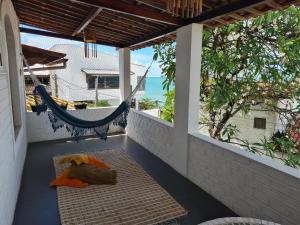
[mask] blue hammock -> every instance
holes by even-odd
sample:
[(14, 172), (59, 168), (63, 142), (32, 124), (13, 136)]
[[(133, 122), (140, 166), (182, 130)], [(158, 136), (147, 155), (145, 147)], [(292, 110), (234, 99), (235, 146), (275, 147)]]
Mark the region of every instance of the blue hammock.
[[(102, 139), (106, 139), (109, 128), (111, 124), (119, 126), (123, 128), (127, 127), (127, 116), (129, 112), (130, 108), (130, 104), (127, 100), (122, 102), (111, 114), (104, 118), (100, 120), (95, 121), (91, 121), (83, 120), (73, 116), (65, 110), (53, 100), (46, 90), (43, 85), (38, 85), (35, 89), (34, 94), (40, 96), (42, 100), (42, 104), (39, 104), (36, 100), (36, 108), (38, 116), (42, 112), (46, 112), (48, 108), (52, 111), (48, 111), (48, 116), (53, 128), (55, 133), (59, 128), (65, 127), (72, 137), (73, 137), (78, 141), (80, 137), (85, 135), (88, 131), (92, 135), (96, 135)], [(36, 95), (34, 99), (37, 99)]]
[[(147, 69), (144, 75), (130, 95), (108, 116), (100, 120), (93, 121), (83, 120), (73, 116), (56, 103), (47, 92), (45, 88), (38, 80), (30, 68), (25, 58), (24, 59), (25, 64), (30, 72), (30, 75), (36, 87), (34, 91), (37, 115), (50, 109), (52, 111), (48, 111), (48, 116), (53, 128), (54, 132), (61, 128), (65, 127), (72, 137), (77, 141), (83, 136), (87, 134), (96, 135), (100, 138), (106, 140), (110, 125), (116, 125), (126, 129), (127, 123), (127, 118), (130, 108), (131, 99), (137, 91), (141, 85), (147, 74), (151, 66), (153, 61)], [(38, 95), (42, 100), (43, 101), (38, 101)]]

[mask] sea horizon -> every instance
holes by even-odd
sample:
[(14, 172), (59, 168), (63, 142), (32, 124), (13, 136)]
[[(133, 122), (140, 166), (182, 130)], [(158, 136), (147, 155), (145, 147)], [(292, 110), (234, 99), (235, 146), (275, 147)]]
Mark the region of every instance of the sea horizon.
[(162, 84), (165, 79), (165, 77), (159, 76), (148, 76), (150, 77), (146, 77), (145, 83), (145, 87), (144, 96), (143, 94), (142, 98), (148, 98), (152, 100), (157, 101), (164, 103), (165, 101), (165, 97), (164, 95), (167, 91), (163, 89), (163, 84)]

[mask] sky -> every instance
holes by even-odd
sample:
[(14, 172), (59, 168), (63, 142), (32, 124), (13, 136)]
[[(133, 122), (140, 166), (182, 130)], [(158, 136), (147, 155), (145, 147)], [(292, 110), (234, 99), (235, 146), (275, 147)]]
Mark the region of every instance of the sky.
[[(63, 39), (58, 38), (46, 37), (43, 36), (24, 33), (21, 33), (21, 43), (45, 49), (50, 49), (53, 45), (58, 44), (72, 44), (83, 47), (83, 43), (81, 42)], [(146, 66), (149, 66), (152, 60), (153, 54), (153, 49), (150, 47), (146, 48), (144, 48), (139, 50), (131, 51), (131, 61), (134, 63), (142, 64)], [(148, 76), (161, 76), (161, 70), (157, 62), (154, 62), (149, 72)], [(118, 53), (114, 47), (110, 47), (101, 45), (97, 45), (98, 51), (109, 53), (115, 55), (119, 54)]]

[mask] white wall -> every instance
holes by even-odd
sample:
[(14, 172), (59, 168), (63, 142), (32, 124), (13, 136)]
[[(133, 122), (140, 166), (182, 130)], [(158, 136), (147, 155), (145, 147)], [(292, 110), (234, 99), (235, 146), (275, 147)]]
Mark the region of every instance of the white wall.
[[(12, 224), (21, 178), (24, 161), (27, 147), (25, 107), (24, 90), (24, 85), (23, 74), (19, 72), (22, 71), (22, 60), (20, 56), (21, 48), (20, 49), (19, 28), (18, 30), (19, 25), (18, 20), (14, 11), (12, 3), (8, 0), (0, 0), (0, 51), (2, 56), (3, 66), (0, 66), (0, 156), (0, 218), (0, 225), (7, 225)], [(19, 88), (20, 113), (20, 122), (22, 125), (15, 137), (14, 133), (10, 87), (10, 78), (9, 66), (5, 28), (5, 17), (9, 19), (13, 28), (16, 48), (17, 70), (18, 72), (16, 81), (18, 81), (17, 88)], [(8, 50), (13, 51), (13, 48)]]
[(212, 139), (199, 134), (189, 135), (189, 161), (188, 178), (204, 190), (225, 204), (240, 216), (251, 217), (269, 220), (286, 225), (299, 225), (300, 219), (300, 171), (283, 165), (278, 162), (249, 153), (238, 148)]
[[(188, 172), (186, 177), (241, 216), (254, 217), (273, 221), (286, 225), (299, 225), (300, 219), (300, 171), (286, 166), (279, 162), (250, 153), (238, 148), (212, 139), (206, 136), (198, 134), (188, 134), (188, 159), (187, 163), (188, 167)], [(157, 118), (147, 114), (133, 110), (130, 111), (127, 131), (127, 135), (132, 139), (160, 158), (176, 170), (179, 166), (175, 164), (180, 157), (173, 148), (172, 143), (176, 138), (174, 130), (175, 128)]]
[[(57, 74), (58, 78), (58, 95), (59, 97), (67, 100), (74, 101), (95, 100), (95, 90), (88, 90), (88, 87), (85, 73), (81, 71), (82, 68), (95, 69), (110, 69), (119, 70), (119, 63), (118, 56), (113, 55), (108, 53), (98, 52), (98, 57), (96, 58), (91, 57), (86, 59), (84, 56), (84, 49), (78, 46), (74, 45), (65, 45), (54, 45), (51, 50), (67, 54), (66, 58), (68, 59), (67, 66), (65, 69), (57, 70), (50, 71), (50, 74)], [(113, 103), (119, 103), (120, 95), (120, 89), (101, 89), (98, 91), (100, 100), (107, 99), (107, 100), (116, 99)], [(131, 84), (135, 87), (137, 80), (137, 76), (141, 76), (145, 73), (145, 68), (144, 66), (132, 63), (131, 66), (131, 71), (135, 73), (131, 77)], [(70, 83), (77, 85), (78, 87), (71, 86), (60, 79), (63, 79)], [(52, 89), (52, 93), (55, 94), (54, 89), (53, 81), (51, 81)]]
[(170, 165), (174, 165), (177, 163), (174, 163), (180, 159), (174, 152), (173, 144), (174, 136), (174, 131), (172, 125), (155, 117), (148, 114), (131, 109), (128, 118), (128, 124), (126, 129), (127, 135), (141, 145), (147, 148), (151, 152)]
[[(36, 142), (61, 139), (70, 138), (70, 135), (65, 128), (58, 129), (55, 133), (50, 122), (48, 117), (48, 113), (41, 113), (38, 117), (36, 113), (31, 112), (27, 112), (27, 124), (28, 142)], [(117, 108), (113, 107), (109, 107), (105, 108), (86, 109), (78, 110), (69, 110), (68, 112), (77, 117), (82, 119), (89, 120), (98, 120), (103, 118), (107, 116), (113, 112)], [(112, 125), (110, 128), (109, 133), (121, 132), (122, 128)]]

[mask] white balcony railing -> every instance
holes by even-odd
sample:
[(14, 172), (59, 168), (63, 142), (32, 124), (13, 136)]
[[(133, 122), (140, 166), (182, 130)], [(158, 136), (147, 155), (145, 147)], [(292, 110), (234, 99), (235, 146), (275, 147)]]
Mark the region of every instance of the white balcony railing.
[[(61, 139), (70, 138), (70, 135), (65, 128), (58, 129), (56, 132), (53, 132), (52, 126), (50, 122), (48, 117), (48, 113), (42, 113), (38, 116), (33, 112), (27, 112), (27, 124), (28, 142), (36, 142)], [(103, 108), (88, 109), (74, 110), (69, 110), (68, 112), (77, 117), (84, 119), (91, 120), (91, 121), (103, 118), (107, 116), (114, 111), (117, 107), (105, 107)], [(110, 135), (112, 133), (122, 132), (121, 128), (115, 126), (111, 126), (109, 131)]]
[(179, 172), (183, 165), (187, 164), (187, 172), (183, 175), (231, 209), (241, 216), (251, 217), (269, 220), (282, 224), (299, 225), (300, 217), (300, 171), (284, 165), (282, 163), (250, 153), (231, 145), (217, 141), (207, 136), (201, 135), (200, 133), (188, 134), (188, 149), (182, 149), (182, 151), (187, 151), (187, 162), (181, 157), (182, 153), (178, 153), (174, 145), (174, 140), (179, 138), (176, 131), (177, 128), (159, 119), (145, 113), (132, 110), (130, 111), (127, 132), (128, 136), (164, 161)]
[[(188, 148), (178, 152), (178, 148), (175, 147), (174, 140), (179, 138), (176, 126), (175, 127), (170, 124), (148, 114), (131, 109), (128, 120), (127, 135), (135, 141), (157, 156), (188, 179), (193, 182), (241, 216), (253, 217), (272, 221), (283, 224), (295, 225), (299, 225), (300, 217), (300, 174), (299, 170), (288, 167), (276, 161), (258, 156), (240, 149), (234, 146), (223, 143), (198, 133), (188, 134)], [(27, 130), (29, 142), (34, 142), (52, 140), (66, 138), (70, 136), (65, 129), (61, 129), (54, 133), (51, 127), (47, 113), (42, 113), (39, 117), (35, 113), (27, 112)], [(80, 110), (74, 110), (70, 111), (73, 115), (83, 118), (91, 120), (102, 118), (110, 114), (116, 108), (112, 107), (104, 108)], [(123, 130), (117, 127), (112, 127), (110, 132), (119, 132)], [(182, 153), (187, 153), (187, 163), (182, 157)], [(184, 166), (187, 166), (186, 173), (181, 172)]]

